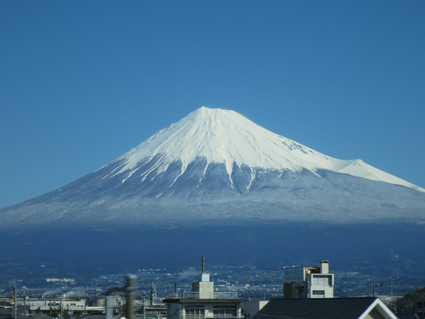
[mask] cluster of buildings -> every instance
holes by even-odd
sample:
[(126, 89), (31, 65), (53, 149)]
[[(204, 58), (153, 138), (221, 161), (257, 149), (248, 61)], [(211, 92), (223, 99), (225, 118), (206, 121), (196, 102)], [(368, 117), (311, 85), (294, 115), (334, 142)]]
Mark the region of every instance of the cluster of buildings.
[(205, 271), (205, 260), (203, 256), (199, 280), (193, 281), (191, 290), (186, 292), (177, 292), (176, 288), (172, 297), (163, 299), (161, 303), (155, 303), (155, 290), (153, 286), (150, 300), (136, 299), (136, 281), (135, 276), (129, 276), (124, 286), (111, 288), (101, 297), (94, 300), (61, 298), (53, 300), (25, 299), (20, 302), (12, 302), (11, 306), (7, 309), (7, 303), (0, 301), (0, 319), (22, 319), (31, 315), (32, 319), (44, 319), (36, 317), (37, 313), (58, 318), (83, 316), (88, 319), (120, 319), (124, 317), (128, 319), (276, 319), (296, 318), (359, 319), (393, 319), (397, 318), (387, 306), (377, 297), (351, 298), (334, 298), (334, 274), (330, 273), (328, 260), (321, 260), (319, 267), (291, 267), (285, 268), (285, 277), (283, 285), (283, 297), (269, 300), (248, 300), (239, 298), (237, 292), (219, 292), (215, 287), (209, 273)]

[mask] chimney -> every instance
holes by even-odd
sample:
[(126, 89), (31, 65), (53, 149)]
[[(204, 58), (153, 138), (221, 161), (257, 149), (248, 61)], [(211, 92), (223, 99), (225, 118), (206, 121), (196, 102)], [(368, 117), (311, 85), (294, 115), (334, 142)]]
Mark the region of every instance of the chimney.
[(205, 273), (205, 256), (202, 256), (202, 273)]
[(205, 270), (205, 258), (206, 257), (202, 256), (202, 263), (201, 280), (203, 282), (208, 282), (210, 281), (210, 277), (209, 273), (206, 273)]
[(322, 275), (323, 274), (328, 274), (329, 272), (329, 260), (320, 260), (320, 266)]

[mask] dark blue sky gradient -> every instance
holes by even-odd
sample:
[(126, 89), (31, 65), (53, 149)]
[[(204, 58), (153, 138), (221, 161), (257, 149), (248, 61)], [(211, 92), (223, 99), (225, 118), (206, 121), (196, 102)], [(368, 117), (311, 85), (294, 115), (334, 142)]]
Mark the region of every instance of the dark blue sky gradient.
[(425, 155), (425, 2), (421, 0), (401, 1), (326, 1), (238, 1), (26, 1), (0, 1), (0, 151), (0, 207), (8, 206), (52, 190), (76, 179), (116, 158), (153, 134), (202, 105), (236, 110), (260, 125), (328, 155), (343, 159), (361, 158), (372, 165), (425, 188), (425, 173), (423, 166)]

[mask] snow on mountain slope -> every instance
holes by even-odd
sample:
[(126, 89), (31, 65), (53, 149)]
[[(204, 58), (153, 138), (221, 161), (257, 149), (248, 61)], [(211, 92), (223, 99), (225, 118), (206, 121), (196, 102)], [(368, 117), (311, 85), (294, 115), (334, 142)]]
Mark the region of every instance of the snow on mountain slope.
[[(205, 159), (204, 173), (210, 164), (224, 164), (229, 178), (232, 183), (232, 172), (235, 163), (239, 167), (245, 165), (251, 169), (252, 177), (254, 179), (256, 169), (300, 171), (304, 169), (314, 172), (319, 169), (324, 169), (377, 181), (401, 185), (424, 192), (424, 189), (371, 166), (360, 160), (340, 160), (323, 154), (287, 138), (274, 133), (263, 128), (234, 111), (202, 107), (167, 128), (160, 131), (116, 160), (124, 163), (112, 173), (111, 177), (124, 173), (123, 183), (134, 174), (138, 174), (142, 181), (149, 176), (165, 172), (174, 162), (181, 162), (181, 171), (174, 182), (185, 172), (189, 164), (199, 159)], [(139, 171), (138, 165), (143, 162), (148, 162), (154, 158), (158, 158), (155, 164), (147, 171)]]
[(348, 165), (338, 170), (338, 172), (343, 173), (349, 174), (355, 176), (377, 181), (381, 181), (393, 184), (401, 185), (415, 189), (422, 192), (425, 192), (425, 189), (413, 184), (395, 176), (378, 169), (368, 164), (361, 160), (354, 160)]

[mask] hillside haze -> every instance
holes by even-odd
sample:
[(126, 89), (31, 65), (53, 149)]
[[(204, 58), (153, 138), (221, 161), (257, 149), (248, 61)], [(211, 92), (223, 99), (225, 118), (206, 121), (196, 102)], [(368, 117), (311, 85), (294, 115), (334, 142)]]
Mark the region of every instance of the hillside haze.
[(2, 228), (20, 228), (51, 225), (118, 226), (141, 226), (240, 225), (314, 221), (337, 223), (364, 223), (380, 221), (399, 221), (422, 222), (424, 218), (425, 204), (425, 194), (424, 189), (369, 165), (360, 159), (342, 160), (331, 157), (261, 127), (234, 111), (202, 107), (157, 133), (114, 161), (83, 177), (61, 188), (36, 198), (0, 211)]

